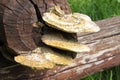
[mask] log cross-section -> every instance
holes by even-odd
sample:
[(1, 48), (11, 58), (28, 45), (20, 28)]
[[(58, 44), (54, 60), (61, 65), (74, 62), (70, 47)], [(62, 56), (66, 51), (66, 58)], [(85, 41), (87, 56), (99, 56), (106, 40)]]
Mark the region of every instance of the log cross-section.
[[(79, 33), (77, 35), (78, 42), (87, 44), (90, 47), (91, 51), (87, 53), (78, 53), (75, 58), (72, 64), (68, 66), (57, 66), (52, 69), (48, 70), (35, 70), (7, 60), (0, 54), (0, 76), (1, 80), (78, 80), (86, 76), (103, 70), (120, 64), (120, 17), (119, 16), (115, 17), (102, 20), (96, 21), (96, 23), (101, 29), (102, 30), (96, 33), (87, 33), (83, 34)], [(1, 0), (0, 3), (0, 41), (4, 42), (7, 46), (17, 52), (19, 51), (17, 50), (31, 50), (37, 47), (37, 39), (41, 36), (37, 33), (33, 33), (32, 30), (32, 23), (37, 21), (36, 13), (35, 10), (29, 0)], [(56, 5), (58, 5), (62, 6), (62, 8), (66, 13), (70, 13), (70, 9), (68, 4), (66, 0), (34, 0), (42, 14), (47, 11), (48, 11), (49, 7)]]

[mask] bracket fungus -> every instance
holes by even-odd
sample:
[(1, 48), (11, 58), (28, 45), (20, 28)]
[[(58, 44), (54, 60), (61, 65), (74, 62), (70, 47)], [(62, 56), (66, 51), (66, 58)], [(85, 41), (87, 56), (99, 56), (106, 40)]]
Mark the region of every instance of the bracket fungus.
[(90, 50), (90, 48), (86, 45), (78, 43), (72, 40), (65, 39), (62, 35), (58, 34), (46, 34), (42, 36), (42, 40), (45, 44), (59, 49), (71, 51), (76, 52), (89, 52)]
[(45, 68), (49, 69), (52, 68), (56, 65), (68, 65), (72, 63), (72, 58), (69, 56), (61, 54), (52, 50), (52, 49), (45, 47), (39, 47), (29, 53), (27, 54), (22, 54), (15, 57), (15, 61), (24, 65), (27, 66), (37, 69), (47, 69)]
[[(41, 39), (44, 44), (43, 45), (28, 53), (18, 55), (14, 58), (16, 62), (23, 64), (23, 65), (38, 69), (43, 69), (47, 68), (48, 69), (52, 68), (56, 65), (68, 65), (72, 63), (72, 56), (67, 55), (63, 54), (66, 49), (66, 51), (77, 52), (89, 52), (90, 50), (90, 49), (87, 45), (78, 43), (78, 42), (73, 40), (69, 40), (66, 38), (62, 36), (65, 34), (61, 34), (62, 32), (71, 34), (71, 35), (75, 33), (88, 32), (98, 32), (100, 29), (90, 18), (89, 16), (83, 14), (77, 13), (65, 14), (65, 12), (64, 11), (60, 9), (60, 6), (56, 6), (52, 8), (50, 8), (50, 11), (43, 14), (43, 19), (48, 26), (49, 26), (48, 29), (51, 27), (61, 31), (60, 33), (50, 32), (49, 34), (49, 32), (42, 34), (42, 35)], [(55, 48), (62, 51), (64, 52), (61, 54), (55, 51), (53, 51), (54, 49), (52, 48)], [(34, 26), (38, 26), (40, 25), (34, 24)], [(44, 25), (42, 28), (45, 27)]]
[(98, 32), (100, 29), (90, 18), (89, 16), (82, 14), (78, 13), (64, 14), (62, 10), (60, 10), (60, 8), (54, 8), (52, 9), (57, 9), (59, 10), (52, 10), (49, 12), (44, 13), (43, 15), (43, 19), (46, 23), (46, 24), (50, 25), (48, 26), (59, 30), (61, 30), (69, 33), (73, 33), (88, 32)]

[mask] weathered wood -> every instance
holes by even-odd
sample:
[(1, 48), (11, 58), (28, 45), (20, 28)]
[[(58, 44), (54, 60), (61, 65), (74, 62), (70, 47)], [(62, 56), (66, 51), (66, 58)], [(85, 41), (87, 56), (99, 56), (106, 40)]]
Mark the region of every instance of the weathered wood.
[[(118, 65), (120, 64), (120, 40), (120, 17), (114, 17), (108, 19), (97, 21), (96, 23), (100, 26), (101, 30), (101, 31), (97, 33), (81, 34), (78, 33), (78, 41), (84, 43), (88, 44), (91, 49), (91, 52), (87, 53), (79, 53), (74, 60), (73, 64), (72, 64), (68, 66), (57, 66), (50, 70), (34, 70), (29, 68), (7, 60), (0, 55), (0, 78), (3, 80), (39, 80), (37, 79), (44, 80), (78, 80), (86, 76), (102, 70), (106, 68), (109, 68), (113, 66)], [(17, 20), (17, 17), (15, 17), (16, 19), (12, 18), (11, 19), (18, 22), (22, 24), (27, 25), (25, 28), (29, 27), (30, 28), (32, 27), (32, 23), (31, 22), (37, 21), (36, 16), (31, 4), (27, 1), (29, 0), (17, 0), (18, 1), (24, 6), (25, 6), (23, 10), (17, 11), (20, 12), (21, 12), (18, 21)], [(62, 5), (63, 9), (68, 13), (70, 12), (69, 7), (65, 0), (37, 0), (35, 0), (40, 2), (36, 2), (38, 5), (42, 13), (46, 11), (47, 11), (49, 6), (53, 6), (54, 4), (58, 4)], [(27, 33), (31, 33), (31, 29), (28, 30), (23, 33), (22, 32), (22, 27), (20, 30), (16, 31), (15, 35), (17, 32), (21, 32), (17, 39), (21, 39), (22, 36), (23, 41), (22, 43), (27, 40), (31, 40), (30, 43), (32, 43), (32, 45), (28, 45), (26, 42), (24, 45), (30, 47), (28, 48), (33, 48), (35, 47), (31, 46), (35, 44), (31, 37), (30, 36), (32, 35)], [(14, 4), (18, 4), (18, 2), (14, 2), (15, 0), (0, 0), (2, 1), (14, 11), (15, 9), (15, 13), (17, 8), (21, 8), (21, 6), (17, 6), (13, 6), (13, 2)], [(12, 11), (5, 9), (7, 17), (10, 12)], [(16, 45), (22, 44), (17, 42), (16, 42), (14, 43), (18, 43), (11, 48), (15, 48), (17, 51)], [(28, 23), (27, 24), (23, 24), (25, 23), (21, 20), (25, 20), (23, 19), (28, 20), (29, 21), (24, 21)], [(29, 16), (28, 14), (27, 16), (28, 12), (26, 11), (31, 11)], [(24, 18), (23, 13), (26, 14), (26, 17)], [(17, 25), (19, 26), (13, 26), (16, 27), (21, 27), (21, 25)], [(9, 36), (11, 37), (10, 39), (14, 40), (12, 37), (13, 36)], [(25, 39), (25, 36), (28, 36), (28, 37), (29, 38)], [(47, 6), (46, 8), (45, 4), (46, 2)], [(10, 17), (12, 16), (14, 17), (15, 15), (11, 15)], [(35, 35), (36, 35), (40, 36), (36, 33)], [(6, 21), (10, 21), (12, 20), (8, 20)], [(63, 3), (64, 1), (65, 1), (65, 3)], [(24, 34), (26, 35), (21, 35)]]
[[(0, 72), (0, 77), (5, 80), (5, 79), (9, 80), (13, 78), (20, 79), (29, 79), (33, 80), (38, 79), (49, 80), (53, 79), (60, 80), (68, 79), (69, 80), (78, 80), (83, 77), (94, 73), (102, 70), (106, 68), (109, 68), (116, 65), (120, 64), (120, 60), (119, 62), (120, 56), (120, 36), (120, 28), (119, 30), (120, 25), (119, 21), (120, 17), (115, 17), (113, 18), (107, 19), (100, 21), (97, 22), (98, 26), (99, 24), (102, 30), (100, 32), (96, 33), (89, 34), (80, 36), (77, 38), (83, 38), (84, 42), (88, 40), (86, 39), (85, 41), (84, 38), (89, 37), (89, 40), (90, 43), (88, 44), (91, 48), (91, 52), (89, 53), (82, 53), (78, 54), (75, 60), (74, 59), (74, 63), (69, 66), (58, 66), (51, 70), (36, 71), (26, 67), (14, 64), (10, 65), (12, 66), (5, 67), (7, 63), (8, 62), (0, 64), (3, 65)], [(97, 35), (95, 36), (94, 36), (95, 39), (91, 40), (93, 38), (92, 34), (93, 35)], [(6, 60), (1, 58), (0, 57), (1, 61)], [(104, 29), (106, 31), (103, 36)], [(111, 33), (112, 34), (107, 34), (107, 33)], [(114, 35), (114, 31), (116, 32)], [(16, 73), (16, 71), (18, 72), (20, 73)], [(100, 24), (103, 23), (102, 25)], [(104, 28), (103, 26), (104, 24)], [(106, 36), (105, 34), (106, 32)]]
[(5, 37), (3, 24), (3, 15), (2, 17), (3, 13), (3, 9), (1, 5), (0, 7), (0, 46), (3, 45), (4, 41), (5, 41)]
[[(0, 4), (1, 4), (3, 10), (2, 14), (3, 12), (3, 20), (5, 35), (6, 39), (5, 43), (9, 49), (13, 52), (20, 53), (20, 51), (29, 51), (35, 49), (40, 42), (41, 33), (40, 29), (33, 28), (33, 23), (34, 23), (40, 20), (42, 23), (41, 16), (44, 12), (45, 12), (49, 10), (49, 8), (55, 5), (67, 5), (65, 6), (61, 6), (61, 8), (65, 10), (66, 13), (70, 12), (70, 9), (66, 1), (60, 0), (62, 1), (54, 0), (35, 0), (35, 1), (33, 0), (36, 5), (38, 5), (38, 10), (34, 10), (36, 9), (34, 5), (29, 1), (33, 1), (31, 0), (2, 0)], [(38, 11), (40, 10), (41, 12)], [(66, 3), (63, 3), (64, 2)]]

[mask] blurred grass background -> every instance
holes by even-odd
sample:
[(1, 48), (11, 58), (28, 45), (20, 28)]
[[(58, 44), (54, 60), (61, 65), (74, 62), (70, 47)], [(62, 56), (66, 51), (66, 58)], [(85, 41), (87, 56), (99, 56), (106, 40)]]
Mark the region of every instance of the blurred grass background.
[[(86, 14), (92, 18), (93, 21), (94, 19), (94, 21), (103, 19), (115, 16), (120, 16), (120, 0), (68, 0), (69, 3), (71, 8), (72, 12), (77, 12), (81, 13)], [(80, 80), (120, 80), (120, 65), (115, 67), (114, 67), (110, 69), (106, 70), (102, 72), (97, 73), (92, 75), (89, 75), (89, 76), (82, 79)]]

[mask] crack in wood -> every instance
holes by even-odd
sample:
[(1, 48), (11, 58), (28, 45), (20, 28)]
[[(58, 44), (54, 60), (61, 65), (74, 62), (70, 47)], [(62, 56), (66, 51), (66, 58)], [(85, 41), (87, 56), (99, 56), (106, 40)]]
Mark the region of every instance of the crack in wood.
[[(73, 69), (74, 68), (81, 66), (87, 65), (91, 64), (92, 65), (97, 64), (97, 62), (103, 61), (104, 62), (106, 60), (112, 60), (109, 58), (113, 58), (117, 56), (120, 56), (120, 54), (116, 55), (115, 55), (108, 57), (105, 58), (100, 60), (87, 63), (83, 64), (79, 64), (79, 65), (67, 68), (60, 71), (56, 73), (49, 75), (46, 77), (33, 77), (30, 79), (36, 79), (40, 78), (38, 79), (53, 77), (51, 76), (56, 76), (57, 74), (62, 73), (65, 71), (66, 72)], [(94, 64), (92, 64), (92, 63), (93, 63)], [(98, 63), (98, 65), (99, 65), (99, 64)]]
[(35, 11), (36, 11), (36, 15), (39, 23), (40, 20), (41, 23), (45, 23), (41, 15), (41, 13), (37, 5), (37, 4), (34, 3), (33, 0), (29, 0), (34, 7)]
[(5, 8), (6, 8), (11, 11), (14, 15), (18, 17), (18, 15), (16, 15), (12, 9), (7, 6), (2, 4), (1, 2), (0, 5), (4, 7)]
[[(45, 5), (45, 10), (46, 10), (48, 9), (47, 4), (45, 0), (43, 0), (43, 4)], [(46, 12), (46, 11), (45, 11), (45, 12)]]
[[(42, 79), (44, 80), (46, 78), (50, 80), (55, 79), (60, 79), (63, 80), (63, 78), (66, 78), (65, 79), (69, 77), (73, 78), (71, 80), (77, 79), (76, 78), (76, 76), (79, 75), (79, 78), (83, 77), (83, 75), (87, 75), (95, 72), (94, 71), (94, 69), (96, 73), (97, 71), (98, 73), (99, 69), (103, 69), (107, 67), (107, 66), (109, 67), (114, 65), (118, 65), (120, 63), (119, 58), (120, 57), (119, 53), (120, 51), (119, 42), (120, 38), (119, 40), (118, 38), (120, 34), (119, 30), (116, 29), (119, 29), (119, 22), (120, 17), (119, 17), (115, 19), (110, 19), (98, 22), (98, 25), (102, 25), (101, 28), (102, 29), (99, 33), (95, 33), (95, 36), (94, 33), (86, 34), (82, 35), (82, 36), (85, 40), (92, 41), (92, 42), (87, 45), (93, 46), (95, 52), (91, 54), (91, 55), (97, 52), (102, 51), (100, 52), (104, 54), (98, 59), (96, 61), (91, 59), (89, 63), (89, 61), (83, 64), (80, 63), (80, 57), (78, 57), (79, 59), (79, 61), (74, 61), (76, 62), (70, 65), (71, 66), (60, 67), (60, 66), (56, 68), (56, 67), (51, 70), (45, 71), (38, 71), (38, 73), (33, 71), (33, 70), (27, 68), (22, 66), (9, 67), (10, 65), (14, 65), (15, 64), (10, 64), (10, 62), (6, 62), (1, 58), (0, 57), (1, 62), (0, 69), (2, 69), (10, 72), (7, 74), (0, 74), (0, 77), (3, 79), (20, 79), (24, 80), (32, 79), (30, 80), (38, 79)], [(25, 7), (24, 11), (21, 11), (23, 9), (20, 9), (21, 12), (20, 14), (24, 12), (28, 14), (25, 9), (31, 10), (30, 12), (30, 14), (35, 7), (31, 7), (31, 4), (29, 1), (23, 0), (16, 0), (21, 3), (13, 6), (14, 7), (11, 7), (12, 3), (8, 4), (9, 5), (4, 5), (6, 9), (7, 9), (5, 14), (9, 15), (9, 18), (16, 17), (18, 17), (17, 16), (13, 14), (15, 14), (19, 13), (19, 9), (17, 8), (22, 8), (24, 7), (20, 7), (20, 4), (23, 6), (25, 6), (24, 9)], [(44, 3), (39, 3), (35, 5), (40, 8), (38, 9), (42, 11), (44, 8), (46, 12), (49, 6), (50, 7), (48, 3), (49, 2), (45, 3), (50, 0), (40, 0), (41, 1), (44, 1)], [(64, 4), (60, 2), (63, 1), (64, 3), (64, 0), (58, 1), (58, 2), (55, 0), (51, 0), (55, 5), (55, 3), (58, 4), (62, 5)], [(6, 28), (10, 28), (9, 30), (13, 30), (11, 28), (13, 24), (11, 23), (8, 25), (9, 21), (7, 21), (7, 24), (3, 24), (6, 26), (10, 26)], [(28, 36), (26, 35), (21, 35), (24, 34), (20, 32), (19, 36), (23, 38), (20, 39), (24, 39), (25, 36)], [(23, 21), (19, 22), (21, 18), (17, 21), (20, 23), (15, 23), (18, 25), (24, 23), (22, 22)], [(31, 13), (35, 16), (32, 15), (32, 16), (33, 17), (29, 19), (31, 19), (37, 15), (33, 13)], [(26, 6), (27, 4), (22, 4), (22, 2), (24, 3), (28, 3), (28, 5), (26, 8)], [(15, 70), (20, 70), (17, 74)], [(46, 8), (43, 7), (44, 4), (46, 4)], [(28, 24), (26, 23), (22, 24), (25, 26)], [(10, 68), (5, 68), (3, 67), (7, 66)], [(9, 32), (12, 33), (16, 33), (13, 31)], [(64, 75), (66, 76), (62, 76), (62, 79), (61, 79), (61, 75)], [(11, 2), (15, 0), (9, 0)], [(41, 4), (42, 7), (39, 7), (40, 4)], [(106, 63), (106, 62), (110, 60), (110, 62)], [(32, 10), (30, 9), (29, 8), (30, 6), (32, 9)], [(0, 13), (4, 14), (1, 11), (0, 12)], [(22, 16), (18, 14), (18, 15), (19, 16), (21, 17)], [(88, 66), (86, 65), (91, 65), (93, 66)], [(26, 18), (23, 20), (27, 19), (29, 18)], [(28, 22), (30, 21), (26, 21), (24, 22)], [(100, 66), (98, 65), (102, 65), (102, 67)], [(89, 71), (92, 69), (93, 71)], [(21, 28), (21, 27), (22, 26), (18, 27)], [(8, 9), (10, 8), (11, 10)], [(30, 17), (31, 17), (31, 16), (27, 16)], [(99, 48), (101, 49), (96, 49)], [(117, 58), (116, 60), (114, 59)], [(89, 67), (88, 69), (86, 68)], [(84, 69), (86, 70), (81, 70)], [(67, 9), (66, 7), (65, 9)], [(22, 17), (24, 17), (23, 15)], [(34, 22), (33, 20), (32, 22)], [(1, 33), (1, 29), (0, 31)], [(81, 39), (80, 37), (79, 39)], [(108, 40), (108, 44), (107, 42)], [(23, 44), (22, 46), (24, 46)], [(4, 73), (4, 71), (2, 72)], [(36, 21), (36, 18), (35, 19)], [(21, 32), (21, 29), (20, 30)], [(78, 36), (79, 38), (79, 35)], [(80, 36), (81, 38), (81, 35)]]
[(22, 8), (23, 9), (30, 15), (32, 14), (26, 9), (24, 7), (19, 1), (20, 0), (16, 0), (16, 1)]
[(16, 64), (14, 65), (9, 66), (2, 68), (0, 68), (0, 72), (8, 69), (16, 67), (20, 65), (21, 64)]
[(106, 36), (105, 36), (98, 38), (93, 39), (93, 42), (95, 40), (99, 40), (109, 38), (111, 37), (120, 35), (120, 32), (113, 34)]

